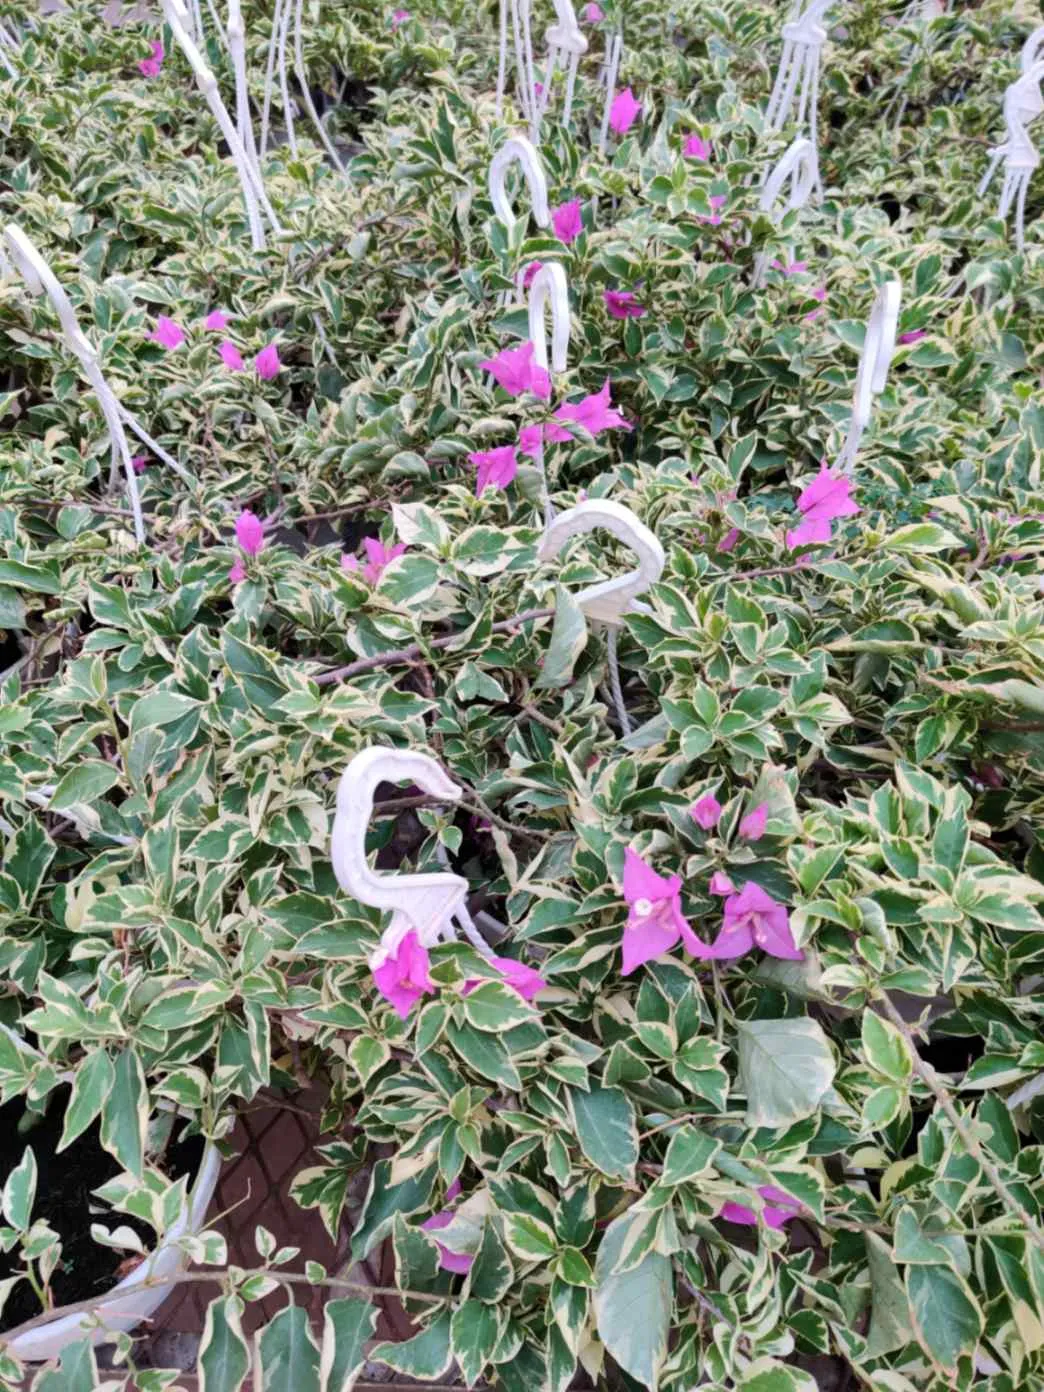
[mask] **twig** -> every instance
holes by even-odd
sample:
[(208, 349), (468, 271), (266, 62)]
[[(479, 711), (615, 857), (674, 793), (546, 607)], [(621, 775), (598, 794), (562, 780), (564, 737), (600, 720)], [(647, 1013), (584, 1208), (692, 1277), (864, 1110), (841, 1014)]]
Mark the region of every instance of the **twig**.
[(133, 517), (132, 511), (112, 505), (94, 502), (82, 499), (52, 499), (32, 498), (30, 499), (11, 499), (12, 504), (30, 507), (61, 508), (68, 507), (82, 507), (102, 513), (125, 517)]
[(910, 1050), (914, 1070), (932, 1093), (971, 1157), (977, 1162), (992, 1184), (997, 1196), (1010, 1212), (1019, 1214), (1025, 1221), (1028, 1237), (1039, 1250), (1044, 1252), (1044, 1235), (1038, 1227), (1034, 1217), (1004, 1180), (996, 1165), (983, 1148), (958, 1111), (950, 1095), (935, 1069), (922, 1058), (917, 1049), (913, 1031), (883, 990), (878, 997), (887, 1016), (904, 1037)]
[(435, 796), (423, 795), (405, 796), (381, 801), (374, 806), (374, 816), (379, 816), (387, 812), (397, 813), (402, 811), (429, 807), (452, 811), (460, 809), (490, 820), (503, 829), (523, 838), (545, 841), (551, 839), (551, 833), (519, 826), (501, 817), (493, 811), (475, 794), (475, 803), (462, 799), (448, 805), (444, 799)]
[[(806, 558), (789, 565), (770, 567), (742, 572), (726, 573), (714, 578), (711, 583), (731, 582), (777, 576), (809, 570), (812, 564), (811, 560)], [(819, 564), (826, 560), (834, 560), (834, 555), (823, 558), (816, 558), (815, 564)]]
[(564, 736), (564, 726), (559, 722), (545, 715), (532, 705), (524, 704), (521, 711), (528, 717), (560, 737)]
[[(446, 1298), (419, 1292), (389, 1287), (374, 1286), (328, 1275), (319, 1280), (305, 1273), (282, 1272), (265, 1268), (246, 1270), (236, 1268), (237, 1282), (256, 1277), (267, 1277), (278, 1283), (313, 1287), (318, 1286), (357, 1291), (365, 1294), (417, 1299), (432, 1304), (441, 1304)], [(46, 1311), (4, 1332), (0, 1339), (0, 1347), (27, 1332), (66, 1316), (95, 1311), (99, 1307), (112, 1306), (111, 1314), (119, 1315), (119, 1299), (110, 1291)], [(147, 1278), (125, 1294), (129, 1297), (147, 1289), (156, 1289), (190, 1283), (221, 1283), (228, 1274), (227, 1269), (210, 1272), (184, 1272), (161, 1278)]]
[[(344, 666), (323, 672), (313, 678), (319, 686), (331, 684), (380, 667), (408, 663), (425, 654), (425, 646), (420, 643), (415, 643), (404, 648), (362, 659)], [(527, 610), (492, 625), (490, 632), (510, 632), (522, 624), (554, 616), (554, 608)], [(426, 648), (431, 651), (445, 649), (460, 641), (462, 634), (456, 633), (430, 641)]]

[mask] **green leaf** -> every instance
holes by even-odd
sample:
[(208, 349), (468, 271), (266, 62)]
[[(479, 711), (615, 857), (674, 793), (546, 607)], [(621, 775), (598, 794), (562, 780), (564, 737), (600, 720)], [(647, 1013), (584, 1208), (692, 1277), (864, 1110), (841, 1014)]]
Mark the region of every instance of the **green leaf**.
[(671, 1186), (676, 1186), (712, 1171), (714, 1158), (721, 1149), (721, 1143), (691, 1125), (683, 1125), (672, 1136), (665, 1158), (660, 1183)]
[(876, 1233), (867, 1233), (866, 1238), (871, 1294), (871, 1317), (867, 1341), (867, 1355), (877, 1357), (909, 1344), (914, 1338), (906, 1295), (896, 1263), (888, 1244)]
[(352, 1248), (354, 1261), (363, 1260), (391, 1228), (396, 1212), (407, 1216), (428, 1205), (436, 1168), (432, 1166), (396, 1185), (391, 1183), (392, 1166), (389, 1160), (380, 1160), (374, 1165), (365, 1203), (353, 1235)]
[(324, 1307), (324, 1324), (320, 1363), (321, 1392), (350, 1392), (366, 1360), (366, 1346), (373, 1337), (377, 1321), (377, 1308), (372, 1302), (362, 1299), (348, 1298), (327, 1302)]
[(236, 1295), (212, 1300), (208, 1307), (197, 1365), (200, 1392), (237, 1392), (242, 1388), (250, 1366), (250, 1351), (242, 1332), (240, 1319), (243, 1304)]
[(805, 1018), (775, 1020), (753, 1020), (737, 1024), (739, 1072), (747, 1100), (746, 1122), (749, 1126), (780, 1128), (814, 1114), (834, 1080), (835, 1062), (828, 1040), (818, 1022)]
[(93, 1392), (102, 1385), (92, 1345), (89, 1339), (82, 1339), (65, 1346), (61, 1352), (58, 1370), (51, 1369), (44, 1371), (33, 1383), (34, 1392)]
[(462, 1000), (463, 1010), (469, 1022), (480, 1030), (498, 1033), (518, 1025), (532, 1022), (536, 1016), (533, 1007), (527, 1004), (517, 992), (500, 982), (488, 981), (468, 993)]
[(279, 1312), (260, 1333), (257, 1341), (260, 1358), (260, 1380), (255, 1375), (254, 1386), (261, 1392), (320, 1392), (319, 1369), (319, 1351), (310, 1330), (307, 1311), (301, 1306), (290, 1305)]
[(862, 1028), (862, 1045), (867, 1064), (877, 1072), (895, 1083), (903, 1083), (909, 1079), (912, 1073), (912, 1058), (907, 1042), (896, 1027), (869, 1009), (863, 1013)]
[(958, 1358), (974, 1351), (983, 1330), (983, 1314), (963, 1279), (948, 1266), (915, 1265), (906, 1270), (906, 1282), (911, 1314), (919, 1342), (936, 1364), (946, 1371), (955, 1372)]
[(120, 780), (119, 770), (114, 766), (99, 760), (88, 760), (74, 768), (60, 780), (51, 799), (50, 808), (53, 812), (63, 810), (77, 804), (91, 804), (101, 797)]
[(133, 1176), (140, 1178), (143, 1170), (143, 1156), (147, 1119), (147, 1093), (144, 1076), (139, 1058), (133, 1048), (125, 1047), (116, 1057), (112, 1088), (102, 1108), (100, 1133), (102, 1144)]
[(584, 1154), (595, 1167), (609, 1177), (633, 1181), (638, 1157), (637, 1123), (633, 1106), (626, 1094), (619, 1089), (593, 1085), (588, 1092), (570, 1088), (569, 1097), (577, 1138)]
[(500, 1322), (496, 1311), (489, 1305), (475, 1299), (465, 1301), (452, 1315), (451, 1330), (453, 1354), (459, 1364), (467, 1386), (474, 1386), (491, 1357), (500, 1333)]
[(96, 1048), (88, 1053), (79, 1064), (76, 1070), (71, 1095), (66, 1107), (63, 1130), (57, 1151), (61, 1152), (79, 1136), (97, 1117), (111, 1092), (115, 1081), (115, 1071), (108, 1053), (104, 1048)]
[(576, 1247), (566, 1247), (559, 1253), (557, 1270), (560, 1278), (568, 1284), (576, 1286), (589, 1287), (594, 1285), (594, 1276), (587, 1259)]
[(479, 1246), (468, 1277), (468, 1287), (471, 1294), (482, 1301), (497, 1304), (514, 1282), (514, 1272), (509, 1256), (493, 1222), (487, 1218)]
[(607, 1350), (624, 1371), (652, 1392), (657, 1388), (661, 1369), (666, 1358), (673, 1294), (671, 1261), (659, 1252), (651, 1251), (632, 1269), (618, 1275), (613, 1271), (626, 1243), (632, 1220), (626, 1212), (609, 1225), (604, 1234), (596, 1257), (594, 1303), (597, 1331)]
[(557, 1249), (557, 1241), (553, 1228), (529, 1214), (510, 1214), (505, 1216), (505, 1233), (507, 1242), (512, 1252), (525, 1261), (543, 1261), (553, 1257)]
[(171, 723), (189, 713), (200, 709), (200, 702), (183, 694), (169, 690), (156, 690), (142, 697), (131, 707), (129, 717), (129, 727), (132, 733), (151, 726), (159, 727)]
[(451, 1317), (448, 1311), (440, 1311), (429, 1327), (409, 1340), (399, 1343), (381, 1343), (370, 1354), (372, 1361), (381, 1362), (406, 1376), (432, 1381), (439, 1379), (447, 1370), (452, 1360), (451, 1329)]
[(781, 1363), (774, 1359), (765, 1357), (757, 1359), (744, 1370), (742, 1379), (737, 1385), (739, 1392), (817, 1392), (818, 1385), (808, 1372)]
[(534, 684), (535, 689), (560, 688), (571, 680), (575, 663), (587, 642), (587, 625), (585, 617), (577, 602), (565, 587), (558, 583), (555, 590), (555, 613), (551, 637), (545, 656), (540, 676)]
[(884, 549), (906, 554), (929, 553), (960, 547), (962, 543), (959, 538), (940, 525), (930, 522), (924, 522), (905, 526), (888, 536), (883, 543)]
[(31, 1147), (26, 1147), (19, 1163), (8, 1175), (4, 1184), (0, 1203), (8, 1223), (21, 1233), (29, 1229), (37, 1182), (37, 1168), (35, 1155)]

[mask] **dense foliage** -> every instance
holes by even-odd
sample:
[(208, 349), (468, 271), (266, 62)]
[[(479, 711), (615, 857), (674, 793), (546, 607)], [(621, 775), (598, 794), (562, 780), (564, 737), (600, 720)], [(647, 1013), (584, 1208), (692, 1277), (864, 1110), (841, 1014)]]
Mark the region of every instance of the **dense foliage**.
[[(376, 1353), (395, 1370), (436, 1381), (450, 1370), (518, 1392), (579, 1386), (801, 1392), (821, 1384), (890, 1392), (1044, 1388), (1044, 1056), (1039, 985), (1044, 975), (1044, 405), (1044, 178), (1031, 186), (1024, 256), (977, 187), (1035, 11), (990, 1), (926, 23), (886, 0), (845, 5), (824, 56), (820, 140), (825, 199), (775, 222), (758, 210), (758, 180), (788, 141), (762, 132), (784, 8), (752, 0), (606, 3), (581, 69), (571, 130), (546, 122), (542, 147), (553, 209), (578, 201), (583, 227), (572, 240), (495, 221), (485, 183), (492, 153), (515, 126), (495, 116), (497, 9), (419, 0), (405, 19), (373, 3), (306, 5), (304, 60), (347, 172), (339, 175), (300, 118), (293, 153), (279, 130), (262, 166), (284, 232), (252, 252), (236, 173), (182, 54), (158, 18), (115, 26), (84, 0), (29, 28), (0, 91), (0, 206), (52, 264), (117, 396), (189, 476), (137, 445), (147, 541), (138, 545), (104, 417), (49, 304), (9, 269), (1, 281), (0, 625), (6, 635), (0, 726), (0, 1089), (36, 1112), (66, 1096), (66, 1142), (94, 1123), (126, 1173), (105, 1197), (162, 1232), (180, 1196), (156, 1168), (153, 1129), (175, 1103), (207, 1137), (227, 1137), (236, 1107), (309, 1076), (326, 1089), (324, 1166), (298, 1176), (293, 1192), (335, 1231), (350, 1221), (355, 1261), (388, 1240), (416, 1336)], [(518, 991), (464, 940), (431, 949), (429, 986), (403, 1018), (375, 986), (369, 963), (382, 921), (338, 890), (328, 852), (336, 779), (353, 754), (375, 743), (429, 751), (464, 790), (460, 808), (398, 790), (377, 806), (370, 839), (384, 869), (451, 866), (470, 880), (472, 912), (507, 926), (496, 952), (539, 971), (543, 990)], [(541, 475), (523, 451), (508, 485), (477, 492), (475, 461), (544, 421), (567, 425), (545, 449), (550, 493), (559, 511), (583, 497), (624, 503), (662, 542), (667, 567), (615, 640), (628, 726), (612, 699), (607, 630), (585, 620), (576, 592), (627, 567), (626, 549), (600, 530), (542, 563)], [(797, 501), (844, 442), (863, 331), (879, 284), (902, 281), (901, 339), (828, 539), (803, 547)], [(528, 335), (514, 277), (531, 260), (560, 262), (569, 278), (573, 340), (549, 400), (507, 394), (480, 365)], [(363, 1301), (314, 1268), (331, 1289), (322, 1368), (301, 1312), (280, 1314), (258, 1346), (269, 1387), (349, 1387), (373, 1324)], [(277, 1281), (284, 1261), (260, 1236), (258, 1275), (231, 1274), (211, 1307), (200, 1373), (209, 1392), (240, 1387), (250, 1358), (238, 1313)], [(643, 898), (707, 945), (742, 918), (749, 951), (710, 959), (683, 942), (624, 973), (620, 946)], [(2, 1245), (21, 1250), (43, 1298), (60, 1250), (33, 1208), (31, 1158), (4, 1186)], [(635, 124), (598, 154), (605, 35), (623, 23), (623, 85), (643, 104)], [(272, 7), (244, 5), (252, 93), (261, 106)], [(234, 110), (231, 64), (210, 18), (207, 55)], [(618, 423), (574, 411), (608, 385)], [(101, 1385), (84, 1348), (62, 1388)], [(193, 1253), (221, 1267), (222, 1240), (211, 1233)], [(159, 38), (166, 58), (151, 76), (138, 71)], [(18, 1364), (0, 1352), (1, 1385), (18, 1386)]]

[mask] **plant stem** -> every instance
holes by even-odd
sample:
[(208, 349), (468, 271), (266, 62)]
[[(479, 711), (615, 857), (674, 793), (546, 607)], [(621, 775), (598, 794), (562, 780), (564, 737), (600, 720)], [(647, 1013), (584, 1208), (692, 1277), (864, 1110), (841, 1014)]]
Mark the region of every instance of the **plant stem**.
[[(420, 643), (415, 643), (404, 648), (362, 659), (341, 667), (322, 672), (313, 678), (318, 685), (328, 685), (385, 666), (408, 663), (425, 654), (425, 646)], [(508, 632), (523, 624), (554, 616), (554, 608), (526, 610), (491, 626), (491, 632)], [(456, 633), (430, 641), (426, 649), (432, 651), (448, 648), (460, 640), (461, 634)]]
[(998, 1198), (1010, 1213), (1017, 1213), (1025, 1222), (1027, 1236), (1040, 1251), (1044, 1252), (1044, 1237), (1034, 1217), (1002, 1177), (997, 1166), (984, 1149), (957, 1109), (945, 1085), (933, 1067), (924, 1060), (918, 1052), (912, 1030), (886, 993), (882, 991), (878, 997), (886, 1015), (903, 1036), (910, 1050), (914, 1071), (929, 1089), (961, 1140), (968, 1154), (977, 1162), (992, 1185)]
[[(319, 1281), (304, 1273), (284, 1272), (263, 1268), (250, 1270), (236, 1269), (237, 1283), (253, 1277), (266, 1277), (288, 1286), (326, 1287), (349, 1290), (374, 1296), (383, 1295), (421, 1300), (433, 1304), (442, 1304), (445, 1298), (424, 1293), (390, 1287), (376, 1286), (332, 1276), (325, 1276)], [(118, 1313), (119, 1302), (110, 1291), (44, 1312), (4, 1332), (0, 1339), (0, 1347), (35, 1328), (66, 1316), (94, 1311), (108, 1304), (114, 1305), (114, 1313)], [(161, 1278), (147, 1278), (134, 1287), (134, 1292), (175, 1286), (188, 1283), (221, 1283), (228, 1275), (228, 1268), (210, 1272), (184, 1272)]]

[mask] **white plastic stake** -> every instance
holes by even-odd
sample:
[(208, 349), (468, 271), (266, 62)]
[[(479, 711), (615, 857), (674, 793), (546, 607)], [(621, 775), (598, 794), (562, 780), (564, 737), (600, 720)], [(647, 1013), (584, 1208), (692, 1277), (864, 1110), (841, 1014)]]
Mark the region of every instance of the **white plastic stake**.
[(775, 133), (781, 131), (790, 119), (796, 96), (798, 104), (795, 118), (799, 133), (804, 132), (812, 144), (816, 170), (815, 183), (817, 194), (821, 196), (818, 157), (818, 101), (821, 53), (828, 34), (821, 21), (835, 0), (811, 0), (803, 10), (798, 0), (782, 30), (784, 43), (779, 66), (765, 116), (766, 131)]
[(559, 515), (546, 531), (538, 556), (542, 562), (554, 559), (572, 537), (600, 528), (606, 529), (634, 551), (640, 561), (637, 569), (622, 576), (590, 586), (575, 596), (576, 602), (588, 619), (605, 625), (608, 630), (607, 652), (610, 686), (621, 732), (627, 735), (631, 727), (623, 700), (616, 649), (616, 633), (627, 612), (650, 612), (638, 597), (660, 578), (665, 565), (665, 554), (656, 536), (625, 506), (609, 500), (587, 500)]
[(188, 13), (182, 0), (161, 0), (165, 18), (175, 38), (188, 60), (200, 88), (228, 146), (239, 175), (254, 250), (264, 250), (265, 237), (261, 214), (263, 210), (275, 232), (280, 232), (281, 228), (269, 201), (257, 168), (252, 163), (218, 90), (217, 80), (187, 31), (186, 24)]
[[(534, 346), (534, 362), (546, 371), (558, 374), (566, 372), (571, 328), (567, 277), (562, 266), (555, 262), (543, 263), (534, 276), (529, 288), (528, 309), (529, 336)], [(543, 479), (545, 538), (555, 516), (545, 466), (543, 441), (534, 460)], [(546, 316), (547, 308), (551, 314), (551, 336), (549, 353)]]
[(863, 436), (872, 418), (874, 396), (880, 395), (886, 386), (889, 367), (895, 348), (901, 297), (901, 285), (898, 279), (885, 282), (878, 290), (867, 326), (857, 374), (851, 421), (844, 445), (837, 459), (837, 466), (840, 472), (851, 472)]
[(606, 97), (599, 137), (599, 153), (604, 156), (607, 143), (611, 110), (615, 95), (615, 90), (622, 53), (623, 36), (620, 32), (612, 37), (606, 64)]
[(312, 100), (303, 56), (302, 33), (303, 8), (304, 0), (296, 0), (294, 15), (294, 65), (305, 108), (332, 163), (339, 173), (344, 174), (345, 168), (333, 143), (328, 135)]
[(458, 802), (462, 791), (432, 757), (420, 752), (371, 747), (355, 755), (343, 772), (338, 787), (335, 819), (331, 836), (331, 862), (340, 887), (358, 901), (393, 914), (370, 964), (373, 970), (396, 951), (403, 938), (413, 929), (424, 947), (456, 939), (455, 922), (471, 943), (486, 956), (493, 955), (472, 922), (466, 906), (468, 880), (452, 872), (427, 872), (407, 875), (377, 874), (368, 864), (365, 843), (376, 790), (380, 784), (407, 781), (420, 787), (423, 791), (448, 802)]
[(228, 0), (227, 42), (232, 61), (236, 87), (236, 122), (240, 140), (258, 178), (261, 179), (260, 167), (250, 108), (246, 59), (245, 30), (242, 17), (240, 0)]
[(138, 486), (123, 426), (120, 405), (102, 373), (95, 350), (80, 329), (73, 306), (54, 274), (33, 243), (16, 224), (8, 223), (4, 230), (7, 253), (32, 295), (46, 294), (58, 317), (65, 343), (78, 360), (97, 397), (108, 427), (113, 454), (123, 465), (132, 512), (136, 539), (143, 545), (146, 536)]
[[(765, 179), (759, 198), (759, 209), (772, 216), (774, 221), (787, 212), (802, 208), (808, 201), (815, 187), (817, 175), (816, 156), (811, 142), (806, 137), (798, 137), (791, 144)], [(762, 283), (767, 266), (769, 253), (765, 250), (759, 257), (755, 267), (753, 283), (757, 287)], [(790, 181), (782, 214), (774, 211), (783, 196), (784, 187)]]

